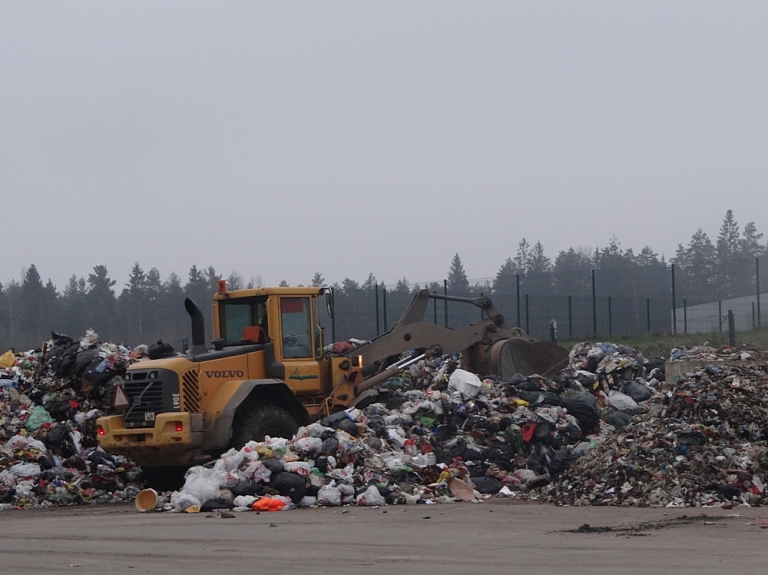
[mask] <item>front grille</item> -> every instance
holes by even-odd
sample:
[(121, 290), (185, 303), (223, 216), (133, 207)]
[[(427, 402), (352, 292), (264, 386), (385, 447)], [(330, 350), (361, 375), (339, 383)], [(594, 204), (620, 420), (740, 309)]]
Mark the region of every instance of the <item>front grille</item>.
[(200, 391), (198, 377), (198, 372), (195, 370), (189, 370), (182, 377), (182, 384), (183, 402), (184, 410), (191, 413), (200, 413)]
[(126, 381), (124, 385), (124, 389), (130, 400), (130, 406), (125, 415), (126, 426), (131, 427), (150, 427), (154, 425), (154, 414), (163, 411), (163, 385), (161, 381), (148, 381), (146, 379), (138, 381)]

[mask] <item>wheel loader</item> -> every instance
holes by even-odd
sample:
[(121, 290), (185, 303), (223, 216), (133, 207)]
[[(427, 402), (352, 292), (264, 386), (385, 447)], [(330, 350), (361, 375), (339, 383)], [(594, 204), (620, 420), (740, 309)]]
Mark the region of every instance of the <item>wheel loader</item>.
[[(97, 441), (106, 451), (127, 456), (145, 468), (187, 467), (209, 461), (228, 449), (269, 436), (291, 437), (300, 425), (370, 401), (378, 385), (419, 359), (461, 352), (462, 367), (481, 375), (494, 374), (507, 378), (516, 373), (552, 375), (568, 363), (568, 351), (552, 342), (536, 342), (519, 328), (509, 326), (488, 297), (464, 298), (433, 294), (426, 290), (418, 291), (398, 322), (386, 333), (341, 355), (325, 351), (320, 319), (323, 295), (332, 314), (331, 295), (326, 289), (279, 287), (228, 291), (225, 281), (221, 280), (212, 305), (213, 339), (206, 347), (203, 313), (190, 298), (184, 302), (192, 324), (191, 348), (187, 353), (140, 361), (130, 366), (122, 381), (114, 387), (115, 406), (121, 413), (97, 419)], [(481, 308), (485, 318), (464, 328), (450, 329), (423, 320), (430, 297), (462, 302)]]

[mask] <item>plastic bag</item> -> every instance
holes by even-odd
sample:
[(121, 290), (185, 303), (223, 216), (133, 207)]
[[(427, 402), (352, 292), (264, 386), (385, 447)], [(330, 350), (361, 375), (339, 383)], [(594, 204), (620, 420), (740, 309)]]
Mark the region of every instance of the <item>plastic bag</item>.
[(185, 483), (181, 490), (184, 493), (194, 496), (201, 504), (205, 504), (208, 500), (215, 499), (219, 494), (219, 488), (222, 475), (214, 469), (208, 469), (200, 466), (196, 466), (189, 469), (185, 477)]
[(232, 472), (238, 469), (245, 457), (245, 455), (242, 451), (238, 451), (233, 448), (222, 454), (219, 461), (215, 465), (220, 465), (221, 469), (226, 472)]
[(636, 411), (640, 409), (639, 405), (629, 396), (623, 393), (614, 390), (610, 390), (607, 401), (611, 406), (620, 411), (630, 412), (631, 411)]
[(53, 419), (43, 406), (38, 405), (32, 409), (28, 418), (24, 425), (25, 429), (29, 431), (36, 431), (45, 424), (53, 423)]
[(0, 356), (0, 368), (8, 368), (12, 367), (15, 363), (16, 359), (15, 355), (12, 350), (8, 350), (8, 351), (1, 355)]
[(480, 378), (476, 375), (467, 371), (460, 369), (456, 369), (451, 375), (448, 386), (449, 390), (457, 391), (465, 398), (473, 397), (477, 396), (482, 385)]
[(307, 462), (298, 461), (294, 462), (284, 463), (284, 470), (299, 475), (303, 477), (308, 477), (311, 470), (311, 465)]
[(371, 485), (362, 493), (357, 496), (356, 501), (357, 505), (362, 506), (371, 506), (384, 505), (386, 501), (384, 497), (380, 493), (376, 486)]
[(201, 504), (200, 500), (193, 495), (184, 492), (174, 491), (171, 496), (171, 504), (176, 511), (185, 511), (190, 512), (199, 511)]
[(9, 453), (18, 448), (27, 448), (36, 449), (42, 452), (47, 452), (46, 446), (40, 441), (19, 435), (15, 435), (8, 440), (2, 447), (2, 451)]
[(320, 488), (317, 495), (317, 502), (319, 505), (332, 506), (341, 506), (341, 493), (337, 488), (330, 486), (325, 486)]
[(10, 467), (10, 470), (12, 473), (20, 478), (29, 478), (38, 477), (41, 473), (41, 468), (39, 464), (33, 463), (19, 463)]
[(252, 509), (259, 511), (280, 511), (289, 506), (288, 502), (282, 498), (278, 497), (263, 497), (252, 504)]
[(321, 452), (323, 445), (323, 440), (318, 437), (303, 437), (303, 438), (296, 440), (293, 445), (294, 450), (301, 453), (305, 453), (311, 456), (315, 456)]
[(651, 389), (638, 381), (634, 380), (626, 381), (622, 387), (622, 392), (630, 396), (635, 402), (639, 403), (650, 399), (653, 393)]
[(306, 482), (302, 477), (294, 473), (284, 471), (272, 476), (271, 486), (275, 489), (282, 495), (290, 498), (293, 503), (298, 503), (304, 497), (306, 489)]

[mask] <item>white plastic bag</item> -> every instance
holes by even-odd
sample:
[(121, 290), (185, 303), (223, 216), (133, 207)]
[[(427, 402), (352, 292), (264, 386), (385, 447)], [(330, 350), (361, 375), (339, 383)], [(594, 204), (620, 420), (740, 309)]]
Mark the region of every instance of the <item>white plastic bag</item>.
[(639, 410), (640, 408), (638, 404), (629, 396), (620, 392), (614, 390), (610, 390), (607, 401), (613, 407), (619, 411), (626, 411)]
[(15, 475), (20, 478), (29, 478), (38, 477), (41, 473), (41, 469), (39, 465), (35, 463), (19, 463), (10, 467), (10, 471)]
[(284, 471), (291, 472), (297, 474), (303, 477), (308, 477), (311, 470), (311, 466), (308, 462), (296, 461), (294, 462), (290, 462), (284, 463)]
[(385, 499), (374, 485), (371, 485), (362, 493), (357, 496), (356, 501), (357, 505), (362, 506), (370, 506), (385, 505)]
[(468, 398), (477, 396), (481, 388), (482, 384), (481, 380), (477, 375), (461, 369), (456, 369), (450, 376), (448, 388), (450, 390), (459, 392), (463, 397)]
[(219, 492), (220, 483), (223, 478), (221, 474), (214, 469), (209, 469), (199, 466), (195, 466), (188, 470), (185, 477), (185, 483), (181, 490), (182, 492), (193, 496), (203, 504), (210, 500), (214, 499), (218, 496)]
[(337, 488), (330, 486), (325, 486), (319, 489), (317, 497), (317, 502), (319, 505), (332, 506), (341, 506), (341, 492)]
[(191, 507), (195, 507), (199, 508), (202, 504), (198, 498), (188, 493), (176, 491), (171, 494), (171, 504), (174, 509), (179, 512), (184, 511)]
[(311, 456), (315, 456), (321, 452), (323, 441), (318, 437), (305, 437), (296, 440), (293, 445), (294, 450), (299, 453), (305, 453)]

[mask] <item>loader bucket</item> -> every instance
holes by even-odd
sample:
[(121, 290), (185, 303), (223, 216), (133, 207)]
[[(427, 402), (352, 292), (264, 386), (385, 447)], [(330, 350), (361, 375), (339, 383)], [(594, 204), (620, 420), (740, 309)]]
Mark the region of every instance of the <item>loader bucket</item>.
[(489, 351), (489, 365), (491, 372), (507, 380), (517, 373), (525, 375), (537, 374), (546, 377), (551, 377), (568, 365), (569, 359), (568, 351), (559, 345), (546, 341), (529, 341), (519, 338), (511, 338), (498, 341), (492, 345)]

